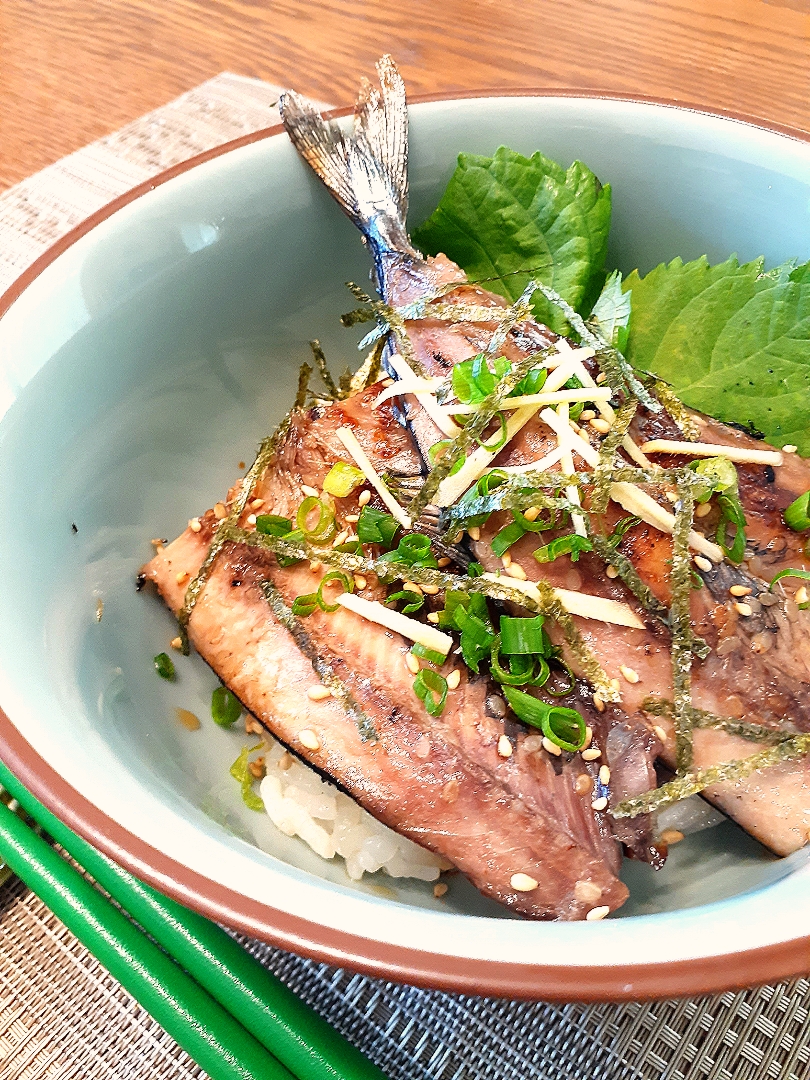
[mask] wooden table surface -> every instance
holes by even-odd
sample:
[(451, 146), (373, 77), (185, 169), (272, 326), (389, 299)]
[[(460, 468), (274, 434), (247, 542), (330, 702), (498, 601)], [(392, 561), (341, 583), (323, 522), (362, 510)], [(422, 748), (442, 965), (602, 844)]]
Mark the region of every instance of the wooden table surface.
[(0, 188), (4, 188), (67, 153), (139, 116), (224, 69), (291, 86), (322, 100), (350, 103), (359, 78), (385, 50), (393, 53), (412, 93), (492, 87), (579, 87), (661, 97), (740, 112), (810, 131), (810, 0), (0, 0)]

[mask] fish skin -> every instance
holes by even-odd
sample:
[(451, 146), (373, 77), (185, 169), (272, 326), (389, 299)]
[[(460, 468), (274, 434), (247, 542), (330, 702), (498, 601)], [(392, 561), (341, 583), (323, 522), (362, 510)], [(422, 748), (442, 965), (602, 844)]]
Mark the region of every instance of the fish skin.
[[(486, 711), (487, 680), (465, 675), (441, 718), (431, 719), (412, 689), (413, 676), (403, 662), (410, 643), (341, 609), (332, 614), (318, 613), (300, 622), (320, 656), (328, 661), (374, 724), (378, 741), (363, 741), (354, 722), (337, 701), (313, 702), (304, 696), (320, 680), (288, 631), (278, 623), (261, 590), (261, 580), (270, 579), (290, 606), (296, 596), (315, 590), (321, 577), (305, 564), (280, 569), (265, 551), (227, 544), (192, 614), (188, 627), (191, 643), (251, 712), (282, 741), (336, 781), (382, 822), (448, 858), (484, 892), (517, 912), (535, 918), (582, 919), (596, 903), (574, 895), (586, 882), (589, 897), (600, 889), (598, 903), (614, 909), (626, 900), (627, 888), (616, 878), (621, 853), (602, 816), (590, 809), (590, 797), (576, 794), (576, 779), (584, 771), (594, 780), (595, 770), (576, 756), (559, 762), (524, 746), (528, 732), (512, 733), (513, 754), (505, 760), (496, 748), (505, 726)], [(349, 422), (367, 452), (382, 448), (390, 467), (406, 474), (418, 461), (407, 433), (384, 407), (372, 415), (370, 404), (382, 388), (378, 385), (351, 399), (298, 413), (254, 493), (265, 501), (261, 511), (292, 516), (301, 502), (301, 483), (319, 487), (332, 464), (346, 455), (334, 432)], [(211, 511), (202, 517), (200, 533), (188, 530), (156, 555), (143, 571), (175, 613), (182, 607), (185, 587), (177, 584), (177, 573), (195, 575), (215, 534), (216, 520)], [(531, 893), (516, 892), (509, 883), (515, 872), (527, 873), (539, 883)], [(316, 731), (322, 748), (313, 752), (302, 745), (298, 735), (304, 727)], [(336, 501), (344, 514), (357, 506), (355, 497)], [(385, 592), (372, 581), (363, 594), (372, 598)]]

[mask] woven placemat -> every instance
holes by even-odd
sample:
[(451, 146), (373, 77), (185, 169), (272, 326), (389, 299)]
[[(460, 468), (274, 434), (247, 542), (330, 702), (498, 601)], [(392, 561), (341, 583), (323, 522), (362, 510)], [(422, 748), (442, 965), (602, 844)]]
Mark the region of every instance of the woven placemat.
[[(258, 958), (384, 1069), (392, 1080), (782, 1080), (805, 1080), (810, 1074), (810, 981), (804, 979), (737, 993), (668, 1002), (564, 1006), (512, 1002), (418, 990), (362, 976), (303, 959), (253, 940), (240, 939)], [(34, 896), (15, 879), (0, 888), (0, 1080), (202, 1080), (205, 1075)], [(225, 73), (119, 131), (71, 155), (0, 195), (0, 292), (49, 246), (99, 207), (159, 171), (215, 145), (279, 121), (274, 108), (278, 87)]]

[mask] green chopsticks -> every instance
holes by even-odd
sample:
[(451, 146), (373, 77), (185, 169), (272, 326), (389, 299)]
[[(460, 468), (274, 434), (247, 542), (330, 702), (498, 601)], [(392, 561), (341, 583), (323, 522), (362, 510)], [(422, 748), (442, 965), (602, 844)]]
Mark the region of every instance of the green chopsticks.
[(102, 855), (47, 811), (0, 761), (0, 783), (21, 806), (55, 840), (143, 927), (144, 933), (4, 804), (0, 803), (0, 856), (214, 1080), (386, 1080), (381, 1072), (217, 925), (156, 892)]

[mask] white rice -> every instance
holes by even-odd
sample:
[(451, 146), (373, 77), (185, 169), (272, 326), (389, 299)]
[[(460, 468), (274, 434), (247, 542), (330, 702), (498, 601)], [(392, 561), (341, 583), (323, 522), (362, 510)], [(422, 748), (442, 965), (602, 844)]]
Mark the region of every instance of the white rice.
[(290, 757), (281, 744), (265, 736), (269, 748), (265, 755), (266, 775), (261, 782), (259, 791), (271, 821), (284, 835), (301, 837), (320, 857), (331, 859), (338, 855), (344, 859), (347, 873), (352, 880), (360, 880), (364, 873), (374, 873), (382, 869), (394, 878), (409, 877), (435, 882), (442, 870), (451, 868), (447, 861), (384, 826), (354, 801), (295, 757), (286, 770), (278, 764), (288, 764)]

